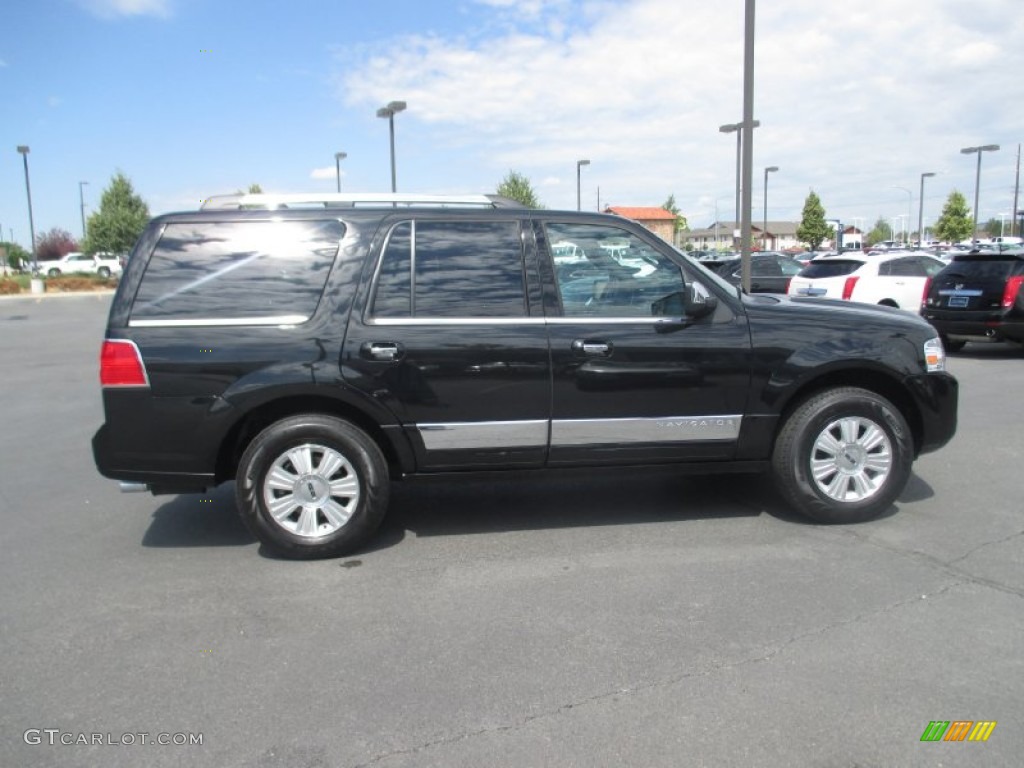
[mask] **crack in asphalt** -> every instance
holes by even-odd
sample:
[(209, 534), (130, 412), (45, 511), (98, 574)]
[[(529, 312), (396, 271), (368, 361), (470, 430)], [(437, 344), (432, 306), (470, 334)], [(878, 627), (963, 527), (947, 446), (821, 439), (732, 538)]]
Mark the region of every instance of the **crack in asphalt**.
[(675, 676), (670, 678), (603, 692), (558, 706), (552, 709), (522, 718), (519, 722), (480, 728), (446, 736), (412, 746), (385, 752), (375, 756), (368, 761), (356, 764), (352, 768), (367, 768), (392, 758), (417, 754), (435, 747), (454, 744), (481, 736), (510, 732), (520, 730), (539, 720), (550, 719), (575, 709), (622, 696), (629, 696), (653, 690), (672, 687), (688, 680), (707, 677), (722, 671), (729, 671), (749, 665), (768, 662), (796, 643), (810, 637), (818, 637), (837, 629), (858, 623), (943, 594), (967, 581), (961, 580), (949, 583), (929, 594), (910, 597), (849, 618), (832, 622), (819, 627), (794, 634), (756, 655), (731, 661), (712, 663), (704, 669)]
[(873, 539), (868, 535), (849, 529), (833, 529), (839, 535), (851, 536), (864, 543), (911, 559), (949, 575), (980, 586), (985, 586), (1004, 593), (1024, 598), (1024, 590), (986, 577), (976, 575), (954, 565), (980, 549), (1014, 539), (1019, 536), (1024, 535), (1024, 531), (1020, 531), (1003, 538), (979, 544), (964, 554), (950, 561), (946, 561), (922, 551), (897, 546)]

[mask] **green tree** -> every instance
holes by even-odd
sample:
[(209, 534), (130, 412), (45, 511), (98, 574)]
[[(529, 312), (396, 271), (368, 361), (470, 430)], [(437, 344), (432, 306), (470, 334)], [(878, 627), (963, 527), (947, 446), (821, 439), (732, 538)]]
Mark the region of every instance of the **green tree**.
[(1002, 235), (1003, 226), (998, 218), (991, 218), (980, 228), (991, 238), (998, 237)]
[(948, 197), (935, 227), (935, 234), (940, 240), (952, 243), (957, 243), (972, 236), (973, 221), (964, 195), (955, 189)]
[(104, 252), (119, 253), (128, 253), (144, 229), (150, 216), (147, 204), (135, 193), (130, 180), (119, 170), (112, 178), (110, 184), (103, 192), (99, 209), (90, 216), (87, 225), (87, 235), (83, 245), (83, 250), (88, 253)]
[(868, 246), (873, 246), (881, 242), (893, 239), (893, 232), (891, 226), (884, 218), (880, 216), (872, 229), (867, 235), (865, 244)]
[(689, 229), (687, 218), (681, 214), (675, 200), (674, 193), (672, 193), (661, 207), (675, 216), (675, 234)]
[(542, 207), (527, 177), (511, 169), (497, 187), (496, 194), (516, 201), (527, 207), (536, 209)]
[(812, 189), (806, 199), (803, 209), (801, 222), (797, 230), (797, 237), (802, 241), (807, 243), (812, 251), (816, 251), (822, 242), (832, 234), (833, 228), (825, 221), (825, 211), (817, 194)]
[(262, 194), (263, 191), (259, 183), (255, 183), (250, 184), (245, 192), (241, 190), (237, 190), (235, 194)]
[(18, 244), (13, 242), (0, 242), (0, 252), (5, 255), (5, 261), (10, 269), (20, 269), (25, 264), (31, 263), (31, 254)]

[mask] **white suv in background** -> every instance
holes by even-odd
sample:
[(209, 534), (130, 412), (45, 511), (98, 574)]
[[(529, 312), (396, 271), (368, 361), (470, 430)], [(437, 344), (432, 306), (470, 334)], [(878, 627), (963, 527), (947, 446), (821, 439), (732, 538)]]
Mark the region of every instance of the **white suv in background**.
[(97, 275), (105, 278), (114, 275), (120, 275), (123, 270), (121, 261), (116, 255), (107, 253), (87, 254), (79, 252), (70, 252), (60, 259), (55, 261), (39, 263), (40, 270), (50, 277), (57, 277), (64, 274), (84, 273)]
[(848, 255), (833, 256), (816, 259), (791, 280), (787, 295), (830, 298), (891, 306), (915, 312), (919, 310), (928, 280), (946, 265), (940, 260), (922, 253), (905, 252), (897, 254), (856, 257)]

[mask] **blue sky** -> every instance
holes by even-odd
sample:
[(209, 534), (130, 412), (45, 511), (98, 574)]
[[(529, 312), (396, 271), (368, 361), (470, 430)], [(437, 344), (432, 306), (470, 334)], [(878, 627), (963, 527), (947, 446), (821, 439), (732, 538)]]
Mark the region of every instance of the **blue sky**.
[[(154, 214), (196, 206), (201, 198), (259, 182), (267, 192), (334, 191), (334, 152), (344, 151), (342, 188), (347, 191), (388, 191), (390, 184), (387, 121), (375, 117), (376, 108), (398, 98), (410, 106), (395, 118), (399, 191), (444, 193), (492, 191), (510, 168), (526, 174), (547, 207), (575, 208), (576, 159), (592, 160), (583, 170), (584, 207), (606, 204), (659, 206), (671, 192), (694, 227), (733, 217), (736, 142), (717, 128), (741, 118), (743, 0), (711, 4), (695, 0), (392, 0), (387, 3), (305, 0), (239, 3), (186, 0), (21, 0), (5, 10), (5, 34), (0, 42), (0, 227), (27, 246), (29, 225), (19, 144), (28, 144), (36, 232), (58, 226), (80, 235), (79, 181), (85, 181), (86, 214), (94, 210), (112, 174), (126, 172)], [(980, 218), (1011, 211), (1018, 143), (1024, 140), (1024, 108), (1019, 77), (1024, 68), (1024, 22), (1016, 0), (860, 0), (857, 4), (777, 0), (758, 7), (754, 219), (761, 218), (763, 166), (781, 167), (769, 180), (769, 219), (797, 219), (809, 189), (820, 194), (828, 215), (851, 223), (906, 215), (916, 225), (920, 173), (937, 172), (926, 184), (925, 220), (934, 220), (952, 188), (973, 197), (975, 161), (958, 153), (962, 146), (1001, 144), (983, 160)]]

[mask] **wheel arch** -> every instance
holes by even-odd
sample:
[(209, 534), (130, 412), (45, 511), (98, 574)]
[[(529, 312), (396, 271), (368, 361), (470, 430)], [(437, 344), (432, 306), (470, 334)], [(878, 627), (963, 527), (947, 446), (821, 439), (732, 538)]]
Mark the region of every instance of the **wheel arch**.
[(216, 476), (218, 484), (235, 476), (242, 455), (252, 440), (266, 427), (279, 420), (302, 414), (316, 414), (337, 417), (349, 422), (366, 432), (383, 453), (392, 477), (398, 477), (407, 470), (411, 454), (401, 446), (397, 446), (380, 424), (356, 406), (342, 400), (322, 395), (291, 395), (265, 402), (251, 409), (233, 425), (221, 442), (216, 461)]
[(781, 411), (773, 437), (774, 441), (794, 411), (806, 400), (827, 389), (842, 387), (856, 387), (870, 391), (887, 399), (899, 410), (909, 426), (912, 434), (915, 457), (919, 454), (923, 440), (923, 419), (908, 389), (896, 379), (878, 370), (867, 368), (844, 368), (831, 370), (805, 382), (791, 395)]

